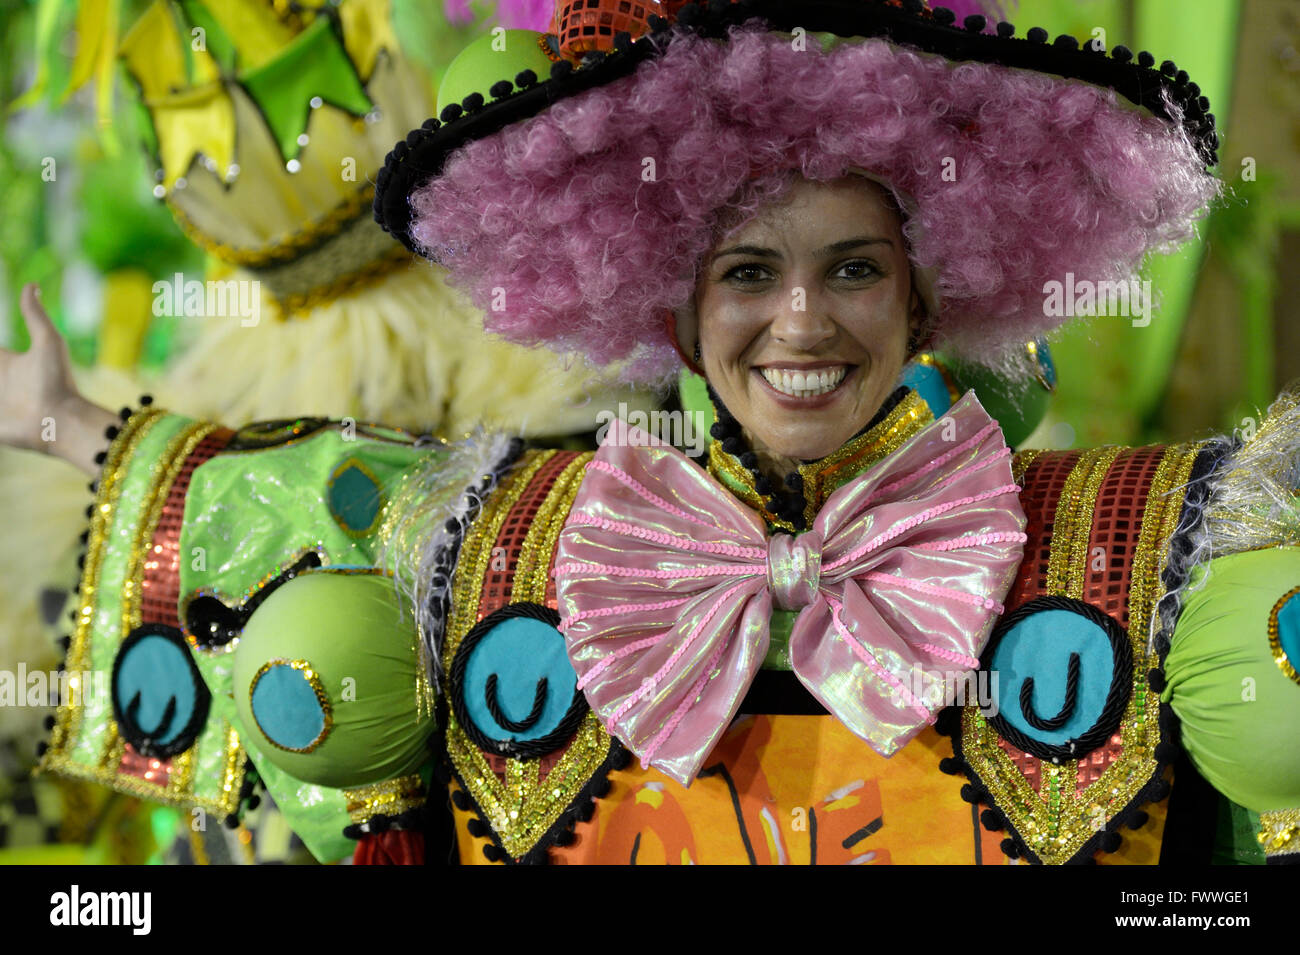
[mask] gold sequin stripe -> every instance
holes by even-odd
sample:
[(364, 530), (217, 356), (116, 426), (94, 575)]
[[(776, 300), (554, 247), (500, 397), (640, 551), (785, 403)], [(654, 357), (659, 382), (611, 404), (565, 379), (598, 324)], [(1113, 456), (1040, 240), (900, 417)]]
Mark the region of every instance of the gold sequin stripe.
[(394, 816), (419, 807), (424, 803), (424, 785), (420, 775), (410, 775), (366, 786), (344, 790), (349, 817), (353, 823), (364, 824), (377, 815)]
[(369, 218), (374, 196), (374, 184), (366, 183), (351, 195), (345, 198), (322, 218), (277, 243), (258, 249), (241, 249), (221, 242), (204, 233), (169, 196), (167, 203), (182, 231), (198, 246), (222, 261), (233, 265), (252, 268), (263, 267), (292, 260), (304, 251), (336, 235), (361, 215)]
[[(113, 526), (117, 504), (130, 462), (139, 443), (164, 413), (153, 408), (132, 414), (109, 447), (100, 476), (99, 485), (92, 511), (75, 624), (65, 667), (68, 674), (80, 674), (88, 669), (90, 642), (100, 572), (109, 529)], [(49, 749), (41, 763), (42, 768), (81, 774), (86, 769), (65, 759), (64, 753), (80, 733), (82, 706), (71, 706), (69, 701), (60, 701)]]
[[(122, 592), (120, 641), (142, 624), (141, 606), (146, 568), (150, 555), (150, 547), (170, 491), (187, 459), (202, 440), (217, 429), (217, 425), (196, 421), (181, 429), (168, 443), (160, 459), (162, 474), (156, 473), (148, 493), (148, 501), (142, 509), (143, 519), (136, 526), (129, 554)], [(107, 722), (100, 764), (106, 771), (115, 772), (120, 760), (119, 729), (114, 719)]]
[(492, 550), (504, 521), (540, 468), (558, 452), (552, 450), (525, 452), (517, 466), (507, 473), (484, 503), (477, 518), (466, 532), (457, 560), (451, 591), (451, 608), (443, 649), (443, 663), (446, 672), (450, 672), (452, 660), (460, 643), (479, 619), (479, 604), (482, 586), (492, 558)]
[(545, 604), (551, 583), (551, 569), (558, 538), (569, 515), (575, 497), (581, 486), (587, 464), (595, 455), (589, 452), (575, 456), (559, 475), (538, 508), (535, 518), (521, 546), (511, 594), (512, 602), (529, 602)]
[(1291, 599), (1300, 593), (1300, 585), (1285, 593), (1275, 604), (1270, 612), (1268, 623), (1268, 635), (1270, 651), (1276, 664), (1284, 675), (1289, 679), (1300, 684), (1300, 675), (1294, 666), (1294, 662), (1290, 660), (1280, 642), (1279, 623), (1279, 614), (1285, 604)]
[(1267, 856), (1300, 855), (1300, 807), (1282, 810), (1260, 812), (1260, 829), (1257, 835), (1257, 841), (1264, 850)]
[(1025, 475), (1036, 460), (1044, 453), (1044, 449), (1030, 449), (1014, 454), (1012, 458), (1012, 470), (1014, 483), (1023, 486)]
[(1095, 465), (1084, 485), (1069, 558), (1066, 595), (1079, 600), (1083, 599), (1086, 578), (1088, 574), (1089, 555), (1096, 504), (1103, 483), (1122, 448), (1114, 447), (1100, 449)]
[(1069, 596), (1080, 600), (1082, 596), (1082, 578), (1076, 571), (1077, 553), (1081, 550), (1085, 559), (1092, 525), (1096, 494), (1106, 470), (1120, 450), (1116, 447), (1102, 447), (1084, 451), (1065, 481), (1055, 507), (1047, 577), (1043, 587), (1043, 593)]

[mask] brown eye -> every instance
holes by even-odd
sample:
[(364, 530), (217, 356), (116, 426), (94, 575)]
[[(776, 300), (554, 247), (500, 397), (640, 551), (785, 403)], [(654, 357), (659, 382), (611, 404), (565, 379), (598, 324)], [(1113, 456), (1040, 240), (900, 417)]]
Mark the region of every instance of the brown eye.
[(732, 281), (742, 284), (755, 284), (769, 277), (768, 271), (764, 266), (753, 263), (739, 264), (728, 271), (723, 275), (723, 281)]
[(866, 260), (855, 260), (845, 263), (840, 266), (836, 274), (846, 273), (845, 278), (856, 281), (870, 279), (882, 274), (873, 262)]

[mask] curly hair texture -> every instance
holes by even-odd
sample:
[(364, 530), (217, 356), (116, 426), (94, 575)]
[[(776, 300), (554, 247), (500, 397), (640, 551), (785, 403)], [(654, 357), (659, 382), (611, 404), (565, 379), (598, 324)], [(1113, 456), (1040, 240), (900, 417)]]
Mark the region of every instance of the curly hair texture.
[(629, 359), (628, 377), (658, 381), (680, 367), (663, 315), (691, 301), (697, 267), (726, 229), (738, 226), (787, 193), (794, 174), (831, 181), (856, 168), (889, 183), (901, 208), (913, 210), (903, 225), (914, 267), (933, 270), (939, 307), (933, 343), (967, 359), (997, 366), (1008, 351), (1065, 320), (1044, 314), (1045, 281), (1128, 281), (1148, 251), (1169, 251), (1193, 234), (1194, 223), (1220, 188), (1180, 129), (1119, 101), (1113, 92), (1076, 81), (983, 64), (952, 62), (875, 40), (845, 42), (824, 52), (815, 41), (802, 50), (787, 37), (750, 25), (732, 28), (727, 42), (677, 35), (661, 56), (643, 63), (633, 75), (559, 101), (544, 113), (463, 147), (450, 157), (442, 174), (412, 194), (413, 236), (486, 314), (487, 329), (514, 341), (582, 353), (597, 364)]

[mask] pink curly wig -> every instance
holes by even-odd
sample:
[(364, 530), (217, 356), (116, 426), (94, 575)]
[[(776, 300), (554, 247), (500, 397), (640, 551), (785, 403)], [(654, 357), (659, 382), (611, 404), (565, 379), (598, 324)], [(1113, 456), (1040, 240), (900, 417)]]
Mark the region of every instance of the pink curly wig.
[(1044, 282), (1055, 280), (1127, 281), (1150, 250), (1168, 251), (1193, 234), (1194, 222), (1219, 189), (1180, 128), (1122, 102), (1109, 90), (1026, 71), (924, 55), (877, 40), (843, 43), (823, 53), (812, 38), (803, 52), (787, 37), (750, 26), (733, 28), (728, 42), (677, 36), (662, 56), (642, 64), (633, 75), (560, 101), (544, 113), (457, 150), (439, 176), (412, 194), (413, 236), (486, 313), (487, 329), (513, 341), (584, 353), (598, 364), (631, 358), (630, 375), (656, 381), (681, 366), (663, 318), (691, 301), (697, 266), (719, 238), (719, 227), (741, 224), (788, 191), (794, 171), (811, 180), (834, 180), (856, 166), (890, 184), (902, 208), (914, 210), (903, 226), (914, 266), (934, 270), (939, 307), (934, 342), (969, 359), (997, 365), (1006, 352), (1063, 321), (1044, 314)]

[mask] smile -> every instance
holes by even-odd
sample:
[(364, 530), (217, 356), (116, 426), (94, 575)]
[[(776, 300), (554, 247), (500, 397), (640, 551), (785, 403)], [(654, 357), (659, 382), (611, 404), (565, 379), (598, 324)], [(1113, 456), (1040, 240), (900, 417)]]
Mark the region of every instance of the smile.
[(772, 388), (784, 395), (796, 398), (810, 398), (828, 394), (838, 388), (845, 378), (849, 369), (848, 365), (835, 365), (820, 368), (795, 370), (769, 367), (757, 369)]

